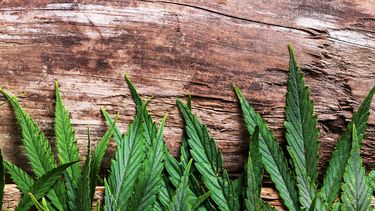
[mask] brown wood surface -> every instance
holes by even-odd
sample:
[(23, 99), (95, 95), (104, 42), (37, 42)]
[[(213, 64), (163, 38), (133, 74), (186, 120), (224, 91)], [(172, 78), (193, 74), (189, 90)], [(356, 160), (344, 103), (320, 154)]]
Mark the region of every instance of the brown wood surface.
[[(242, 89), (246, 96), (269, 124), (279, 141), (283, 142), (283, 124), (288, 60), (287, 43), (293, 44), (307, 82), (310, 87), (321, 129), (320, 142), (320, 168), (325, 169), (337, 139), (356, 108), (375, 82), (375, 4), (372, 0), (356, 1), (299, 1), (295, 0), (267, 1), (239, 1), (229, 0), (201, 1), (78, 1), (74, 3), (58, 3), (59, 1), (8, 1), (0, 2), (0, 85), (18, 96), (22, 105), (38, 123), (53, 144), (54, 79), (61, 83), (62, 98), (71, 114), (82, 154), (87, 142), (87, 125), (91, 128), (95, 145), (107, 127), (99, 109), (104, 106), (111, 114), (120, 113), (119, 126), (124, 132), (134, 115), (134, 105), (122, 76), (127, 73), (144, 98), (153, 97), (149, 108), (157, 121), (166, 113), (170, 113), (164, 137), (173, 154), (177, 155), (183, 125), (175, 103), (176, 99), (191, 94), (193, 98), (193, 110), (208, 127), (223, 153), (225, 165), (233, 176), (241, 172), (248, 147), (248, 139), (237, 100), (231, 87), (233, 81)], [(0, 145), (6, 158), (28, 169), (14, 115), (6, 103), (0, 107)], [(367, 169), (375, 169), (375, 117), (373, 105), (362, 153)], [(102, 172), (109, 167), (108, 156)], [(115, 149), (112, 145), (109, 155)], [(5, 101), (0, 95), (0, 103)]]

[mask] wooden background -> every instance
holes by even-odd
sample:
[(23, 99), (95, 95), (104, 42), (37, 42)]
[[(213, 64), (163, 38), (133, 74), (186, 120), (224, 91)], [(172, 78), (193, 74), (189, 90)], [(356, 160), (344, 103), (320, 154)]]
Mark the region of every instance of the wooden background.
[[(190, 93), (193, 99), (193, 110), (208, 127), (223, 153), (226, 165), (232, 176), (241, 172), (248, 146), (248, 139), (237, 100), (231, 86), (233, 81), (242, 89), (246, 96), (267, 121), (279, 140), (283, 142), (283, 125), (288, 59), (287, 44), (292, 43), (315, 102), (321, 130), (320, 141), (320, 168), (324, 169), (339, 136), (352, 114), (369, 90), (375, 83), (375, 2), (370, 0), (356, 1), (300, 1), (296, 0), (264, 1), (259, 0), (247, 1), (222, 0), (208, 1), (201, 0), (159, 1), (75, 1), (71, 3), (59, 3), (60, 1), (4, 0), (0, 5), (0, 85), (18, 96), (22, 105), (38, 123), (53, 144), (54, 80), (60, 81), (63, 100), (70, 112), (82, 154), (87, 142), (87, 125), (93, 130), (94, 146), (107, 128), (99, 107), (104, 107), (112, 114), (120, 112), (119, 126), (124, 132), (136, 112), (128, 89), (122, 77), (127, 73), (144, 98), (153, 97), (150, 106), (151, 112), (158, 122), (166, 111), (170, 113), (166, 128), (165, 139), (173, 154), (177, 155), (183, 125), (175, 102), (177, 98), (183, 99)], [(9, 105), (3, 104), (0, 108), (0, 145), (6, 158), (26, 168), (27, 166), (15, 117)], [(375, 169), (375, 106), (373, 102), (366, 139), (362, 152), (367, 169)], [(108, 168), (110, 155), (108, 155), (102, 173)], [(5, 99), (0, 95), (0, 105)], [(113, 145), (109, 152), (113, 154)]]

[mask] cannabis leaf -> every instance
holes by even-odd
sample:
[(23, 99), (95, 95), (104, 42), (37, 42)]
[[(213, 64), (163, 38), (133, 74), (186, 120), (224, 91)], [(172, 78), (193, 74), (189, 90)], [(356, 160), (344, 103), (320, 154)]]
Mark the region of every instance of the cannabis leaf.
[[(79, 153), (77, 145), (77, 141), (75, 135), (69, 116), (68, 112), (63, 104), (60, 94), (59, 85), (57, 81), (55, 83), (56, 95), (55, 118), (55, 132), (56, 146), (58, 154), (59, 159), (62, 164), (74, 161), (79, 160)], [(67, 169), (66, 173), (71, 177), (74, 184), (77, 184), (81, 172), (79, 163), (76, 163)]]
[(164, 159), (164, 146), (163, 136), (164, 126), (166, 121), (167, 115), (165, 115), (161, 123), (157, 132), (156, 136), (151, 139), (152, 141), (149, 151), (143, 163), (141, 172), (138, 177), (138, 182), (135, 187), (136, 192), (133, 194), (131, 209), (134, 210), (142, 210), (150, 208), (155, 203), (156, 199), (156, 195), (159, 191), (159, 189), (162, 184), (162, 171), (164, 167), (163, 159)]
[(332, 206), (332, 207), (331, 211), (340, 211), (341, 209), (341, 205), (343, 204), (339, 202), (335, 202)]
[(141, 112), (142, 111), (141, 108), (144, 102), (143, 101), (140, 96), (136, 90), (136, 89), (126, 74), (125, 75), (125, 79), (129, 88), (133, 99), (135, 103), (137, 112)]
[(319, 130), (317, 127), (317, 117), (314, 113), (314, 105), (310, 97), (310, 93), (308, 87), (305, 86), (304, 79), (297, 65), (292, 47), (289, 46), (290, 59), (289, 70), (289, 74), (287, 86), (286, 103), (285, 113), (286, 117), (285, 125), (286, 131), (286, 139), (288, 143), (288, 151), (291, 157), (292, 163), (294, 167), (300, 196), (300, 201), (303, 207), (309, 209), (317, 191), (316, 184), (318, 173), (317, 165), (319, 160), (318, 157), (318, 143), (317, 139), (319, 135)]
[(359, 139), (357, 134), (355, 125), (353, 125), (352, 138), (352, 146), (348, 163), (346, 167), (345, 172), (343, 177), (344, 183), (342, 186), (343, 193), (342, 196), (343, 206), (347, 209), (345, 210), (362, 211), (371, 210), (371, 190), (368, 184), (367, 178), (365, 174), (365, 170), (362, 164), (362, 160), (360, 154)]
[(109, 145), (110, 140), (112, 136), (116, 126), (116, 122), (118, 117), (118, 114), (115, 119), (114, 124), (111, 124), (109, 128), (105, 133), (95, 148), (92, 155), (91, 162), (90, 167), (91, 165), (90, 178), (90, 186), (91, 184), (90, 191), (90, 197), (92, 200), (95, 190), (98, 179), (98, 176), (103, 158), (104, 158), (105, 153)]
[(29, 195), (34, 204), (38, 211), (49, 211), (49, 210), (46, 199), (43, 196), (42, 199), (42, 204), (39, 203), (35, 196), (31, 193), (29, 193)]
[(90, 210), (92, 204), (91, 195), (91, 187), (93, 186), (93, 182), (91, 177), (91, 173), (93, 170), (92, 161), (93, 159), (91, 155), (91, 132), (89, 126), (88, 129), (88, 140), (86, 156), (85, 163), (82, 170), (82, 173), (78, 182), (75, 192), (76, 192), (72, 202), (74, 204), (71, 207), (72, 210), (80, 211), (81, 210)]
[(20, 168), (10, 162), (6, 160), (4, 160), (4, 166), (7, 171), (10, 175), (10, 176), (15, 183), (19, 189), (23, 194), (27, 194), (29, 189), (33, 186), (34, 182), (34, 179), (26, 172)]
[(193, 195), (189, 188), (189, 180), (190, 170), (192, 162), (192, 160), (190, 160), (185, 169), (180, 182), (176, 191), (176, 195), (174, 196), (173, 196), (171, 204), (169, 206), (169, 210), (172, 211), (178, 211), (182, 210), (187, 211), (194, 210), (198, 208), (200, 204), (208, 198), (210, 194), (210, 191), (205, 194), (199, 197), (198, 198)]
[(178, 99), (177, 103), (185, 122), (187, 134), (189, 138), (188, 143), (191, 148), (191, 154), (195, 161), (195, 165), (196, 167), (203, 177), (204, 183), (211, 192), (211, 197), (221, 210), (239, 210), (239, 199), (230, 181), (227, 173), (223, 166), (221, 154), (217, 149), (216, 143), (209, 135), (206, 126), (202, 125), (198, 120), (191, 112), (189, 108)]
[(142, 107), (143, 103), (147, 104), (148, 103), (143, 101), (137, 92), (135, 88), (127, 76), (128, 75), (125, 75), (125, 79), (131, 92), (131, 94), (136, 105), (136, 109), (137, 113), (140, 112), (143, 114), (143, 119), (144, 123), (143, 128), (144, 126), (144, 134), (145, 138), (146, 148), (149, 148), (152, 143), (152, 139), (156, 136), (158, 130), (156, 125), (146, 108), (143, 112)]
[(72, 178), (68, 176), (68, 180), (67, 184), (68, 188), (69, 205), (72, 210), (87, 210), (91, 209), (92, 205), (92, 200), (94, 195), (101, 163), (103, 159), (111, 137), (115, 129), (115, 123), (114, 121), (106, 132), (98, 144), (92, 152), (90, 146), (91, 144), (90, 129), (88, 129), (88, 140), (86, 158), (85, 163), (83, 167), (82, 173), (76, 186), (72, 181)]
[[(121, 139), (119, 134), (118, 137), (115, 158), (112, 162), (111, 167), (111, 173), (108, 179), (108, 189), (106, 189), (106, 202), (104, 208), (106, 210), (112, 210), (113, 205), (119, 210), (125, 210), (129, 203), (128, 201), (133, 191), (137, 176), (138, 176), (142, 161), (145, 155), (144, 148), (144, 143), (143, 126), (141, 118), (142, 114), (140, 111), (135, 118), (132, 124), (129, 125), (128, 132)], [(112, 126), (114, 124), (110, 117), (107, 120), (108, 124)], [(108, 116), (108, 113), (102, 108), (103, 115)]]
[(271, 179), (274, 183), (281, 197), (284, 201), (285, 206), (290, 210), (299, 210), (298, 195), (296, 184), (295, 180), (291, 171), (288, 166), (287, 161), (278, 143), (269, 129), (265, 121), (261, 117), (248, 103), (238, 87), (234, 86), (235, 91), (240, 102), (245, 121), (249, 134), (253, 135), (256, 126), (260, 127), (259, 128), (259, 144), (260, 150), (262, 157), (262, 161), (267, 171), (270, 175)]
[[(15, 111), (17, 120), (21, 128), (22, 135), (26, 153), (32, 168), (36, 176), (39, 177), (57, 166), (52, 153), (51, 147), (48, 142), (43, 133), (37, 125), (32, 119), (29, 114), (24, 111), (15, 97), (10, 95), (4, 90), (0, 88), (0, 91), (6, 98), (10, 103)], [(64, 195), (60, 192), (63, 188), (61, 183), (57, 183), (53, 190), (52, 189), (48, 195), (48, 197), (56, 207), (61, 210), (66, 209), (65, 204)], [(62, 196), (57, 198), (57, 195)]]
[(0, 209), (2, 209), (3, 202), (4, 190), (5, 185), (4, 170), (4, 163), (2, 153), (0, 149)]
[[(157, 127), (151, 116), (147, 110), (142, 108), (143, 103), (147, 106), (147, 102), (143, 101), (128, 77), (125, 74), (125, 79), (127, 83), (134, 101), (136, 106), (137, 113), (143, 113), (142, 118), (144, 122), (144, 131), (146, 147), (148, 148), (150, 145), (152, 137), (156, 135), (157, 131)], [(164, 176), (164, 181), (162, 181), (159, 196), (160, 205), (164, 206), (166, 209), (169, 205), (169, 199), (166, 198), (168, 193), (168, 189), (169, 181)], [(167, 166), (169, 162), (173, 162), (174, 164), (178, 163), (176, 159), (171, 155), (166, 146), (164, 146), (165, 150), (164, 151), (164, 161)], [(183, 161), (185, 165), (178, 164), (180, 167), (180, 176), (181, 176), (186, 165), (188, 161)], [(177, 186), (179, 179), (174, 178), (170, 177), (173, 181), (171, 181), (177, 189)], [(195, 177), (190, 181), (196, 182)], [(164, 170), (168, 171), (169, 167)], [(194, 176), (192, 173), (191, 175), (193, 178)], [(187, 153), (182, 153), (185, 155)], [(161, 206), (156, 206), (157, 208)], [(173, 176), (177, 176), (176, 174)]]
[(160, 203), (160, 208), (164, 207), (165, 208), (169, 206), (170, 202), (172, 197), (171, 196), (173, 191), (170, 186), (169, 181), (169, 180), (163, 173), (163, 176), (161, 184), (159, 193), (158, 200)]
[(188, 210), (192, 210), (192, 208), (188, 205), (190, 205), (190, 201), (189, 188), (188, 182), (192, 160), (188, 163), (188, 164), (184, 172), (179, 185), (176, 191), (176, 195), (172, 197), (172, 202), (169, 207), (169, 210), (171, 211)]
[(261, 155), (259, 149), (259, 127), (256, 127), (252, 136), (251, 139), (247, 161), (245, 165), (246, 174), (246, 185), (245, 204), (246, 210), (250, 211), (265, 210), (274, 210), (265, 202), (260, 198), (262, 184), (263, 172), (263, 168), (261, 159)]
[[(63, 164), (49, 171), (36, 180), (28, 192), (32, 193), (36, 199), (37, 200), (38, 200), (43, 197), (43, 195), (47, 193), (54, 184), (60, 179), (62, 174), (66, 169), (66, 168), (79, 161), (74, 161), (76, 162), (72, 162), (64, 164)], [(33, 202), (29, 194), (25, 194), (22, 198), (17, 207), (16, 210), (27, 210), (32, 207), (33, 203)]]
[(369, 179), (368, 178), (370, 186), (372, 188), (372, 192), (375, 192), (375, 170), (373, 170), (369, 173), (368, 177)]
[[(169, 176), (169, 179), (175, 188), (178, 188), (181, 178), (190, 158), (191, 160), (191, 155), (189, 151), (190, 149), (188, 143), (187, 144), (188, 137), (185, 129), (181, 141), (181, 145), (180, 150), (181, 154), (180, 161), (177, 161), (170, 153), (168, 149), (166, 149), (165, 156), (165, 168)], [(194, 166), (191, 166), (189, 182), (189, 188), (191, 192), (195, 197), (201, 195), (205, 195), (205, 190), (201, 185), (199, 179), (198, 181), (199, 176)], [(198, 209), (207, 210), (216, 210), (214, 206), (210, 202), (207, 198)], [(188, 96), (187, 105), (188, 109), (191, 110), (191, 95)]]
[[(91, 210), (96, 183), (101, 180), (98, 173), (112, 134), (116, 143), (116, 154), (111, 163), (111, 171), (109, 177), (104, 180), (105, 192), (103, 209), (108, 211), (127, 210), (200, 210), (261, 210), (270, 211), (276, 210), (260, 198), (264, 166), (288, 210), (328, 211), (351, 210), (371, 210), (371, 195), (375, 189), (375, 169), (367, 176), (359, 153), (365, 135), (371, 102), (375, 91), (373, 87), (353, 117), (338, 142), (329, 165), (321, 188), (318, 193), (318, 138), (317, 117), (314, 113), (314, 105), (295, 58), (293, 50), (289, 45), (290, 58), (285, 111), (285, 120), (288, 160), (279, 144), (263, 119), (249, 104), (237, 86), (233, 86), (239, 100), (247, 128), (251, 138), (245, 172), (239, 177), (231, 180), (223, 165), (222, 156), (214, 140), (209, 134), (206, 126), (192, 113), (190, 95), (186, 105), (177, 99), (177, 104), (185, 123), (185, 129), (181, 140), (180, 159), (173, 158), (163, 140), (166, 115), (158, 127), (147, 109), (148, 102), (142, 99), (127, 76), (125, 78), (136, 106), (136, 115), (127, 132), (122, 135), (116, 125), (117, 116), (114, 121), (102, 107), (102, 112), (109, 126), (103, 137), (96, 147), (92, 150), (89, 130), (86, 159), (82, 169), (78, 163), (79, 153), (73, 127), (61, 98), (58, 81), (56, 81), (55, 129), (58, 165), (52, 153), (51, 147), (43, 133), (30, 116), (22, 108), (16, 98), (0, 88), (1, 92), (13, 108), (20, 126), (27, 157), (35, 174), (35, 178), (17, 166), (3, 159), (0, 150), (0, 200), (3, 196), (4, 180), (3, 170), (5, 168), (23, 195), (16, 210), (29, 210), (34, 205), (37, 210)], [(95, 210), (100, 210), (100, 202), (97, 202)], [(339, 197), (340, 187), (343, 192)]]
[(171, 154), (166, 152), (165, 159), (165, 168), (167, 171), (169, 175), (169, 179), (173, 186), (177, 188), (180, 183), (182, 175), (183, 175), (182, 166)]
[[(123, 142), (123, 136), (120, 132), (118, 127), (116, 125), (113, 133), (113, 135), (116, 145), (118, 145)], [(102, 113), (105, 118), (106, 121), (110, 126), (114, 125), (114, 122), (104, 108), (101, 108)]]
[(313, 200), (312, 201), (311, 205), (309, 209), (311, 211), (327, 211), (329, 210), (328, 205), (328, 203), (322, 199), (321, 194), (316, 194)]
[(40, 176), (44, 174), (56, 166), (52, 152), (49, 144), (43, 133), (37, 125), (25, 111), (21, 107), (19, 103), (15, 97), (10, 95), (6, 92), (0, 88), (0, 91), (6, 98), (10, 103), (15, 111), (17, 120), (21, 128), (23, 140), (25, 147), (26, 153), (28, 157), (33, 170), (36, 176)]
[(367, 128), (367, 122), (369, 114), (369, 111), (372, 99), (375, 92), (375, 85), (369, 93), (359, 108), (358, 111), (353, 114), (352, 121), (348, 125), (341, 137), (336, 144), (336, 148), (329, 163), (323, 183), (321, 190), (322, 195), (323, 199), (327, 201), (330, 207), (338, 195), (341, 185), (342, 180), (345, 169), (345, 165), (348, 161), (352, 145), (351, 141), (352, 133), (353, 129), (355, 128), (358, 138), (358, 142), (360, 146)]

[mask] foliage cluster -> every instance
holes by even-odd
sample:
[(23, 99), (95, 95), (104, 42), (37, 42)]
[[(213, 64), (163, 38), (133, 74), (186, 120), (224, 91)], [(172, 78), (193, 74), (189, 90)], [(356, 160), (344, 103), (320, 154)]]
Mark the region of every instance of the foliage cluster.
[[(234, 84), (234, 89), (239, 101), (250, 138), (249, 151), (243, 174), (239, 178), (231, 179), (224, 167), (222, 156), (214, 140), (209, 134), (207, 128), (192, 112), (190, 96), (186, 104), (177, 99), (177, 104), (185, 123), (185, 129), (180, 148), (181, 157), (177, 159), (171, 155), (163, 140), (163, 133), (167, 115), (162, 120), (160, 124), (155, 123), (147, 108), (149, 100), (142, 99), (129, 79), (125, 77), (136, 106), (136, 114), (126, 133), (122, 134), (116, 124), (117, 116), (114, 121), (103, 107), (102, 112), (109, 126), (108, 130), (93, 150), (90, 146), (90, 129), (88, 133), (87, 153), (81, 168), (77, 142), (71, 121), (61, 98), (58, 83), (56, 82), (55, 134), (56, 159), (51, 149), (51, 145), (36, 123), (20, 105), (16, 97), (9, 94), (4, 89), (0, 90), (14, 110), (22, 135), (24, 148), (33, 173), (32, 176), (7, 160), (0, 162), (0, 178), (4, 178), (4, 168), (22, 193), (22, 198), (15, 210), (28, 210), (34, 207), (38, 210), (93, 210), (93, 197), (97, 184), (105, 184), (105, 193), (102, 205), (96, 204), (96, 210), (103, 209), (107, 211), (124, 210), (225, 210), (276, 210), (260, 197), (264, 170), (268, 173), (285, 205), (288, 210), (372, 210), (371, 201), (375, 186), (375, 169), (366, 175), (359, 152), (365, 136), (370, 107), (375, 88), (372, 88), (338, 141), (321, 185), (318, 179), (318, 168), (319, 128), (309, 90), (295, 60), (293, 50), (289, 46), (290, 58), (285, 110), (286, 152), (281, 148), (265, 121), (248, 102), (238, 87)], [(112, 135), (116, 144), (116, 151), (111, 163), (109, 176), (103, 179), (99, 177), (99, 170)], [(0, 184), (0, 197), (3, 197), (4, 179)]]

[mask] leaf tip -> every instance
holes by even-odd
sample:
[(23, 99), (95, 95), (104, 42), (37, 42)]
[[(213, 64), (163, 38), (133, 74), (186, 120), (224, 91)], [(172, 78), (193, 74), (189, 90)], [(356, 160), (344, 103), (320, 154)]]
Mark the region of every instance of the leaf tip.
[(239, 88), (238, 87), (234, 81), (230, 82), (232, 83), (233, 90), (234, 88), (235, 90)]
[(290, 54), (294, 54), (294, 50), (292, 45), (290, 42), (288, 45), (288, 49)]
[(127, 73), (125, 73), (124, 76), (125, 81), (126, 81), (129, 86), (133, 86), (132, 85), (131, 81)]

